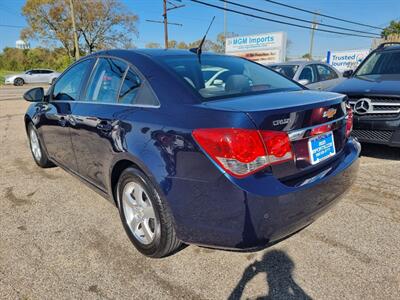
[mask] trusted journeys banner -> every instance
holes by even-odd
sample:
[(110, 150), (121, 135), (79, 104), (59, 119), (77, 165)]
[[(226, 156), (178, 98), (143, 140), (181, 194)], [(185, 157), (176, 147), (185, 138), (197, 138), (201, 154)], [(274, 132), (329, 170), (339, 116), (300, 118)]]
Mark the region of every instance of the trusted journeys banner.
[(363, 61), (370, 52), (370, 49), (363, 49), (359, 50), (337, 51), (328, 51), (327, 56), (327, 62), (341, 72), (348, 70), (355, 70), (358, 65)]

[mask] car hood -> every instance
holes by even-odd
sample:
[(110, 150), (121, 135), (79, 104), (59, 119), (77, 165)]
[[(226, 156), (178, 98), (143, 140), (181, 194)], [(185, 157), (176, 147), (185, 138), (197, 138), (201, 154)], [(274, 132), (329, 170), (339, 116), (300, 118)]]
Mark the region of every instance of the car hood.
[(5, 79), (15, 78), (18, 77), (22, 77), (26, 74), (22, 73), (20, 74), (13, 74), (7, 75), (6, 74)]
[(393, 75), (373, 75), (353, 77), (349, 79), (345, 80), (336, 86), (331, 89), (331, 91), (351, 95), (368, 93), (369, 94), (378, 94), (395, 95), (400, 94), (400, 74), (395, 74)]

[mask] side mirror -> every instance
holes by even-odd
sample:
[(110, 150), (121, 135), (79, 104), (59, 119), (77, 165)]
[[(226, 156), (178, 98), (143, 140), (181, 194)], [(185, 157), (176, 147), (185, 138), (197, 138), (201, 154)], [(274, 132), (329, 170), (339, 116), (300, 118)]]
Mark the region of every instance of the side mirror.
[(23, 97), (26, 101), (33, 102), (42, 102), (44, 99), (44, 89), (41, 87), (35, 87), (37, 88), (33, 88), (24, 93)]
[(303, 80), (298, 80), (298, 84), (299, 83), (302, 85), (307, 85), (311, 82), (307, 79), (301, 79)]
[(351, 75), (355, 72), (352, 70), (347, 70), (343, 72), (343, 77), (347, 78), (351, 77)]
[(223, 80), (219, 79), (215, 79), (213, 82), (213, 86), (214, 85), (218, 86), (223, 85)]

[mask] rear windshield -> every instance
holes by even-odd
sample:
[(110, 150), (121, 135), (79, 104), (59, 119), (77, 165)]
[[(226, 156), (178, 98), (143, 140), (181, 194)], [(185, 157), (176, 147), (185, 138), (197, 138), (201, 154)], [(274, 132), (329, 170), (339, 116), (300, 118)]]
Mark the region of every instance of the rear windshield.
[(276, 71), (289, 78), (292, 79), (294, 78), (295, 74), (299, 67), (298, 65), (275, 65), (269, 67), (273, 69)]
[(382, 51), (384, 52), (376, 52), (371, 55), (362, 65), (358, 70), (354, 76), (378, 75), (400, 74), (400, 51), (386, 51), (388, 52)]
[(251, 94), (281, 91), (288, 91), (299, 90), (303, 89), (293, 82), (263, 66), (244, 59), (237, 57), (213, 55), (202, 55), (200, 62), (197, 56), (166, 56), (161, 58), (166, 65), (201, 96), (204, 101), (209, 101), (214, 99), (232, 97)]

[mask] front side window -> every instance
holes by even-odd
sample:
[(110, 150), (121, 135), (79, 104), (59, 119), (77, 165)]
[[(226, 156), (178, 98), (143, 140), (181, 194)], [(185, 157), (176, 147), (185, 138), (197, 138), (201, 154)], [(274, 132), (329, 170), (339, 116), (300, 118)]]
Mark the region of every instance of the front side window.
[(203, 55), (200, 60), (196, 55), (186, 56), (166, 56), (160, 58), (167, 68), (171, 70), (202, 97), (204, 101), (209, 101), (214, 99), (245, 95), (249, 94), (273, 92), (278, 91), (302, 90), (297, 84), (263, 66), (247, 60), (237, 57), (213, 55)]
[(128, 65), (120, 60), (108, 58), (99, 58), (90, 80), (89, 81), (86, 96), (84, 99), (86, 101), (106, 103), (114, 103), (118, 102), (119, 96), (119, 92), (121, 85), (122, 80)]
[(330, 80), (338, 78), (338, 75), (329, 67), (324, 65), (318, 64), (316, 67), (320, 81)]
[(80, 94), (83, 80), (85, 76), (88, 71), (91, 64), (91, 59), (87, 59), (80, 62), (72, 67), (58, 79), (54, 87), (52, 95), (52, 100), (66, 100), (70, 101), (77, 100)]
[(393, 74), (400, 75), (400, 51), (386, 51), (388, 52), (382, 51), (384, 52), (375, 52), (364, 62), (354, 76), (380, 75), (386, 75)]

